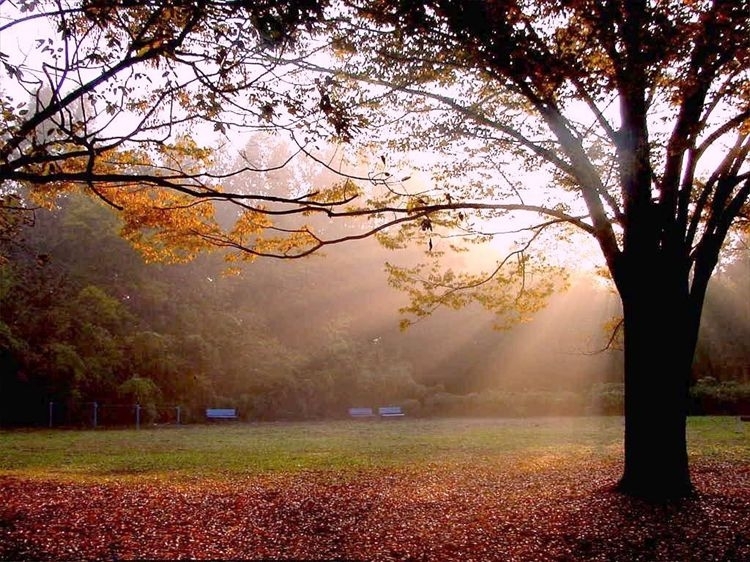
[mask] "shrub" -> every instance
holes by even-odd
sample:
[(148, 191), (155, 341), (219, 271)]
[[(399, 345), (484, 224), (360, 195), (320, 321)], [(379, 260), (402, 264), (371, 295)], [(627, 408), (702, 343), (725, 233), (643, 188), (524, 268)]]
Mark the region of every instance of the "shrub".
[(591, 388), (589, 402), (590, 413), (596, 415), (623, 415), (624, 411), (624, 384), (620, 383), (602, 383), (595, 385)]
[(702, 377), (690, 388), (690, 398), (689, 413), (695, 415), (734, 415), (750, 413), (750, 384), (733, 381), (720, 382), (712, 377)]

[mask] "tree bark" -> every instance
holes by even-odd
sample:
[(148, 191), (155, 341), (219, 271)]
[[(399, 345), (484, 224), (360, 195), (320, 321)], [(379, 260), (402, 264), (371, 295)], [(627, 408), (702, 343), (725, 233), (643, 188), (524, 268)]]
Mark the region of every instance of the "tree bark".
[(640, 267), (631, 267), (628, 273), (627, 291), (621, 293), (623, 304), (625, 336), (625, 404), (624, 473), (618, 485), (619, 490), (628, 494), (657, 500), (683, 497), (693, 492), (688, 463), (686, 432), (688, 394), (694, 345), (691, 336), (699, 319), (692, 314), (689, 302), (687, 273), (679, 265), (657, 253), (649, 263), (642, 262)]

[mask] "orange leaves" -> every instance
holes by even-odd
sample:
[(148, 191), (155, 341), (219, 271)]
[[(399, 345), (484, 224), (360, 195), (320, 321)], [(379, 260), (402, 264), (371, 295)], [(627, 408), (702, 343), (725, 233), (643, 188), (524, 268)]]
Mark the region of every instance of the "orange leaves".
[(330, 187), (316, 191), (310, 199), (316, 202), (323, 204), (341, 204), (352, 200), (362, 194), (362, 190), (351, 178), (344, 181), (334, 184)]
[(197, 142), (191, 136), (185, 135), (179, 135), (173, 143), (165, 143), (157, 145), (157, 151), (167, 164), (177, 165), (182, 173), (187, 174), (194, 174), (202, 172), (213, 163), (212, 159), (213, 153), (211, 149), (199, 146)]
[(301, 227), (300, 229), (289, 232), (282, 235), (258, 240), (255, 245), (255, 250), (264, 255), (272, 255), (278, 257), (293, 257), (305, 253), (318, 245), (318, 239), (305, 227)]
[(199, 199), (170, 190), (152, 187), (118, 187), (103, 190), (110, 201), (122, 208), (121, 215), (123, 222), (121, 235), (143, 254), (147, 261), (182, 262), (192, 260), (200, 251), (207, 251), (213, 248), (208, 238), (218, 233), (218, 227), (214, 219), (214, 210), (211, 201)]
[[(205, 192), (206, 198), (178, 191), (180, 183), (175, 183), (176, 190), (147, 184), (134, 186), (122, 185), (100, 188), (106, 199), (122, 209), (123, 227), (120, 233), (128, 240), (150, 261), (183, 262), (194, 258), (199, 252), (211, 249), (210, 237), (219, 234), (219, 228), (214, 219), (214, 207), (210, 200), (211, 192), (197, 188), (188, 182), (187, 186), (192, 192)], [(155, 180), (176, 173), (182, 182), (186, 182), (191, 174), (201, 174), (211, 163), (212, 151), (202, 148), (189, 136), (181, 135), (172, 142), (159, 145), (153, 155), (141, 150), (114, 151), (104, 162), (98, 161), (97, 172), (104, 173), (106, 168), (124, 173), (131, 172), (135, 168), (146, 168)]]
[(252, 210), (244, 210), (237, 220), (230, 234), (231, 238), (243, 245), (248, 245), (253, 237), (257, 236), (266, 228), (271, 226), (268, 216), (258, 211)]
[(48, 560), (119, 559), (307, 559), (464, 561), (581, 560), (633, 561), (714, 560), (747, 560), (750, 556), (750, 523), (748, 519), (747, 472), (742, 465), (703, 461), (696, 464), (695, 477), (704, 493), (682, 502), (654, 505), (615, 494), (606, 488), (617, 476), (617, 462), (575, 458), (561, 464), (540, 464), (530, 471), (511, 458), (478, 459), (470, 465), (437, 463), (422, 470), (371, 470), (345, 476), (324, 472), (247, 477), (232, 481), (204, 480), (190, 483), (134, 482), (65, 483), (7, 478), (0, 479), (0, 559)]
[[(50, 207), (61, 194), (77, 190), (99, 197), (119, 209), (122, 222), (121, 234), (149, 261), (184, 262), (193, 259), (198, 253), (215, 249), (213, 242), (224, 236), (214, 218), (215, 209), (211, 199), (218, 191), (199, 182), (212, 164), (212, 150), (200, 147), (189, 135), (181, 135), (169, 143), (159, 143), (152, 151), (145, 148), (111, 150), (98, 154), (92, 159), (88, 155), (72, 156), (47, 166), (46, 175), (53, 178), (57, 173), (62, 181), (29, 185), (32, 200), (41, 205)], [(248, 226), (242, 223), (237, 233), (245, 236)], [(89, 178), (108, 178), (107, 181), (85, 181)]]

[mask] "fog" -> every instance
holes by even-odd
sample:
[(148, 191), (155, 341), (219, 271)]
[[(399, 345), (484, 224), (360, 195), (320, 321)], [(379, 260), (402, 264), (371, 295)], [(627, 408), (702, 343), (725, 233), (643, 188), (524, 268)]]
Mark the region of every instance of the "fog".
[[(329, 328), (345, 329), (351, 338), (382, 348), (383, 352), (403, 357), (413, 365), (416, 379), (427, 384), (443, 383), (448, 390), (461, 393), (491, 389), (579, 389), (594, 383), (620, 380), (622, 356), (620, 350), (607, 344), (611, 338), (612, 321), (619, 313), (619, 301), (613, 292), (591, 274), (574, 273), (568, 287), (552, 296), (550, 303), (528, 321), (506, 330), (495, 329), (495, 315), (474, 304), (461, 310), (440, 309), (403, 330), (399, 330), (399, 308), (408, 304), (407, 296), (389, 286), (383, 263), (399, 258), (399, 252), (386, 250), (371, 240), (335, 247), (324, 256), (298, 262), (272, 263), (262, 260), (249, 266), (245, 276), (249, 279), (257, 268), (271, 268), (292, 282), (294, 292), (274, 301), (272, 330), (285, 344), (302, 349), (319, 346)], [(418, 251), (407, 253), (413, 259), (419, 258)]]

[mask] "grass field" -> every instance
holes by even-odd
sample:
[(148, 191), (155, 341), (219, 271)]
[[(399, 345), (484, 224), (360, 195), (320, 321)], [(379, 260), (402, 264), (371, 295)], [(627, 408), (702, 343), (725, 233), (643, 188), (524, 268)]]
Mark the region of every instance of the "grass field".
[(17, 430), (0, 432), (0, 560), (44, 561), (145, 559), (422, 561), (427, 562), (595, 562), (749, 562), (750, 553), (750, 425), (732, 417), (690, 418), (688, 433), (693, 478), (699, 493), (682, 501), (654, 504), (622, 496), (610, 490), (622, 470), (622, 418), (587, 418), (390, 420), (244, 424), (236, 423), (126, 430)]
[[(622, 450), (623, 420), (617, 417), (583, 418), (483, 419), (415, 419), (243, 424), (231, 422), (177, 427), (171, 426), (146, 429), (0, 431), (0, 474), (26, 476), (83, 477), (183, 475), (189, 477), (214, 477), (314, 470), (342, 471), (382, 467), (417, 466), (427, 463), (475, 463), (502, 457), (530, 458), (536, 456), (619, 458)], [(750, 457), (750, 424), (743, 424), (733, 417), (696, 417), (689, 420), (689, 443), (691, 456), (733, 459)]]

